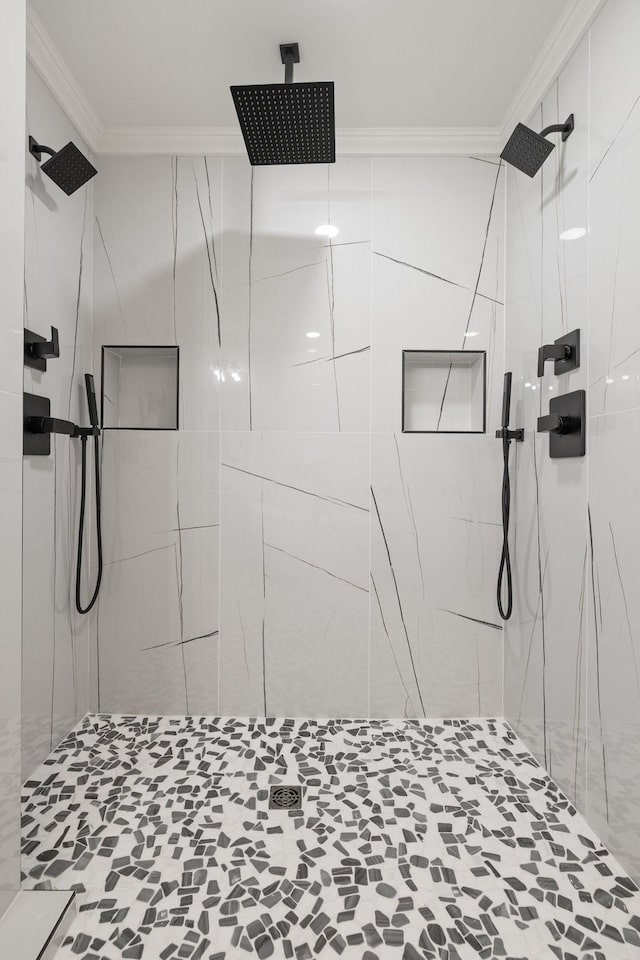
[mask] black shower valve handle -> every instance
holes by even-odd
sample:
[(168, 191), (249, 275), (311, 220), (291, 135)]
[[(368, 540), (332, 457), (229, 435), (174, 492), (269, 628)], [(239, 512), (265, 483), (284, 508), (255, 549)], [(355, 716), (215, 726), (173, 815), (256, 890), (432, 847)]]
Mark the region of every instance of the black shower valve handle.
[(31, 416), (26, 418), (25, 423), (25, 428), (26, 432), (38, 435), (45, 435), (49, 434), (66, 435), (73, 437), (77, 428), (73, 422), (63, 419), (46, 416)]
[(29, 347), (30, 353), (32, 357), (43, 360), (56, 358), (60, 357), (59, 334), (57, 327), (51, 326), (51, 340), (47, 340), (31, 343)]
[(546, 432), (564, 435), (571, 433), (574, 428), (574, 421), (572, 417), (562, 416), (555, 414), (550, 414), (537, 419), (537, 432), (542, 433)]
[(567, 360), (571, 358), (572, 352), (571, 346), (566, 344), (545, 344), (538, 349), (538, 359), (537, 374), (538, 378), (543, 378), (545, 369), (545, 362), (549, 360)]

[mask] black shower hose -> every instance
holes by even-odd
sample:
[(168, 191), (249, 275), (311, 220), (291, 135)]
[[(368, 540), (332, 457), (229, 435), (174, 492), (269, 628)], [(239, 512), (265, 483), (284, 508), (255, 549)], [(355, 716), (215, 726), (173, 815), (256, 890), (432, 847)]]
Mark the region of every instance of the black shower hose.
[(81, 582), (86, 496), (87, 466), (87, 436), (81, 436), (81, 492), (77, 558), (75, 602), (77, 611), (81, 614), (86, 614), (91, 611), (97, 600), (101, 584), (103, 569), (102, 535), (101, 516), (101, 494), (99, 448), (99, 436), (95, 435), (94, 442), (96, 508), (97, 541), (98, 557), (98, 569), (96, 585), (91, 599), (86, 607), (82, 607), (81, 596)]
[[(512, 613), (513, 597), (512, 575), (509, 545), (510, 499), (509, 454), (510, 440), (503, 438), (503, 470), (502, 493), (502, 516), (503, 536), (502, 551), (499, 569), (497, 588), (497, 603), (500, 616), (505, 621), (510, 619)], [(506, 610), (503, 604), (503, 592), (505, 573), (506, 575)]]

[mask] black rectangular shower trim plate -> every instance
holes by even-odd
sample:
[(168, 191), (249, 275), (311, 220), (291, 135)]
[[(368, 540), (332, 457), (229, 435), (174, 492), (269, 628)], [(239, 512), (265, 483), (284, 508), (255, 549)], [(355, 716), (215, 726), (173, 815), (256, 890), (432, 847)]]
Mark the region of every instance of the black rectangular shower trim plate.
[[(51, 434), (34, 434), (23, 428), (23, 456), (49, 456), (51, 452)], [(25, 392), (23, 396), (23, 421), (26, 425), (27, 419), (31, 417), (41, 417), (45, 418), (50, 416), (50, 399)]]
[(549, 407), (549, 413), (571, 423), (571, 432), (563, 433), (549, 432), (549, 456), (554, 459), (580, 457), (584, 456), (586, 451), (586, 395), (584, 390), (578, 390), (552, 398)]
[(567, 373), (580, 367), (580, 329), (578, 328), (554, 341), (556, 345), (570, 347), (571, 353), (567, 359), (554, 360), (554, 374), (557, 376)]
[(30, 345), (36, 343), (42, 343), (46, 342), (46, 338), (25, 328), (24, 333), (24, 365), (42, 372), (46, 372), (47, 368), (47, 359), (35, 357), (31, 354)]

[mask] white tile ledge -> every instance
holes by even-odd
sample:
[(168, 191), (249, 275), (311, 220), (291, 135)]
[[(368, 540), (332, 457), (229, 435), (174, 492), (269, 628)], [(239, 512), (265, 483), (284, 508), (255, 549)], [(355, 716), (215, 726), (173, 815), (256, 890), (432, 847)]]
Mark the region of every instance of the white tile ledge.
[(52, 960), (60, 946), (68, 927), (75, 915), (75, 894), (70, 891), (23, 890), (18, 893), (0, 919), (0, 957), (15, 960)]

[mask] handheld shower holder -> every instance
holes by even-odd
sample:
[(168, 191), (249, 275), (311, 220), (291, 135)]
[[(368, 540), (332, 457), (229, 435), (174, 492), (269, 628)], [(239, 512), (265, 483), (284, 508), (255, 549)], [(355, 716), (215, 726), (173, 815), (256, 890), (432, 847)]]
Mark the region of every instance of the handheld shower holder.
[(512, 430), (508, 429), (508, 427), (503, 427), (495, 432), (495, 437), (499, 439), (518, 442), (524, 442), (524, 428), (519, 428)]

